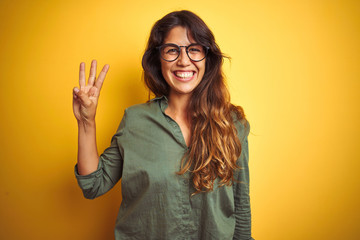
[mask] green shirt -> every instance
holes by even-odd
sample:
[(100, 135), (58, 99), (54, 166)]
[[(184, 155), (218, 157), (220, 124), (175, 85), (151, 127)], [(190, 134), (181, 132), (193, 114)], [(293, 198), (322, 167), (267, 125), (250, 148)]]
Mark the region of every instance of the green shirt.
[(184, 154), (188, 149), (179, 126), (175, 121), (165, 114), (165, 110), (168, 105), (166, 97), (152, 99), (149, 103), (135, 105), (125, 110), (124, 116), (116, 133), (111, 140), (111, 145), (100, 155), (98, 170), (88, 175), (79, 175), (75, 165), (75, 174), (83, 193), (86, 198), (93, 199), (107, 192), (121, 179), (122, 200), (115, 227), (115, 240), (157, 239), (182, 240), (188, 239), (221, 240), (233, 239), (251, 240), (251, 217), (249, 191), (248, 144), (249, 125), (247, 121), (240, 122), (237, 119), (235, 123), (242, 146), (242, 152), (237, 163), (243, 168), (235, 171), (235, 178), (239, 181), (230, 186), (217, 187), (219, 181), (215, 181), (213, 192), (195, 194), (197, 195), (191, 196), (195, 191), (188, 173), (179, 176), (175, 173), (180, 170), (180, 163)]

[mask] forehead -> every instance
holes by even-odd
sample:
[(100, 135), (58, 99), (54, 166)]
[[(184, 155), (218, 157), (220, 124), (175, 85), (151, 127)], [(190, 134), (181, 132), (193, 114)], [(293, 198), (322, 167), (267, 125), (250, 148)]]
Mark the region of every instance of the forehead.
[(190, 31), (188, 29), (181, 26), (176, 26), (170, 30), (164, 40), (164, 44), (169, 43), (174, 43), (178, 45), (183, 45), (183, 46), (191, 44), (196, 42), (193, 38)]

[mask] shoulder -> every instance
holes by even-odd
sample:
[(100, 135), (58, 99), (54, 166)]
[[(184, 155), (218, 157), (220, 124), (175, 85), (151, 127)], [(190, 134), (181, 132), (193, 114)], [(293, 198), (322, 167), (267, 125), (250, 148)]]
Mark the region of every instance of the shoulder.
[(160, 100), (155, 99), (148, 102), (140, 104), (133, 105), (125, 109), (125, 111), (121, 121), (118, 127), (117, 132), (118, 135), (122, 135), (129, 131), (130, 129), (134, 130), (135, 129), (145, 129), (150, 127), (149, 124), (153, 123), (158, 122), (161, 117)]
[(157, 97), (152, 99), (145, 103), (133, 105), (125, 109), (125, 112), (128, 117), (138, 117), (144, 115), (156, 115), (162, 112), (161, 107), (162, 109), (164, 105), (167, 105), (167, 98), (164, 96), (160, 96), (162, 97)]
[(148, 102), (131, 106), (125, 109), (124, 115), (123, 117), (123, 121), (126, 122), (127, 127), (134, 127), (138, 128), (142, 126), (144, 126), (150, 122), (156, 122), (161, 116), (160, 102), (157, 100), (153, 100)]
[(234, 124), (237, 130), (237, 134), (241, 142), (249, 135), (250, 130), (250, 126), (249, 121), (245, 118), (239, 119), (236, 115), (234, 112), (233, 117)]
[(156, 111), (159, 105), (158, 105), (157, 101), (150, 101), (150, 102), (139, 104), (134, 105), (129, 107), (125, 109), (126, 117), (137, 117), (140, 115), (146, 114), (150, 114)]

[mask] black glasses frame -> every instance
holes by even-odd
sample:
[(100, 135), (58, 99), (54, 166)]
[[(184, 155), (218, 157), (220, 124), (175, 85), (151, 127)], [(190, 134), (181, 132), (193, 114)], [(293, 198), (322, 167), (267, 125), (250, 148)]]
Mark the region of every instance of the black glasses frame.
[[(190, 60), (195, 62), (199, 62), (206, 58), (207, 55), (210, 48), (197, 43), (193, 43), (187, 46), (180, 46), (176, 44), (172, 43), (167, 43), (169, 44), (164, 44), (160, 46), (156, 47), (156, 49), (158, 49), (160, 53), (160, 57), (165, 61), (169, 62), (173, 62), (173, 61), (177, 60), (181, 53), (181, 48), (184, 47), (186, 51), (186, 53)], [(205, 53), (204, 58), (203, 58), (199, 60), (194, 60), (189, 56), (189, 52), (188, 51), (189, 47), (196, 45), (199, 45), (205, 48)], [(161, 50), (167, 46), (173, 46), (178, 48), (179, 52), (178, 56), (173, 60), (167, 60), (162, 57)]]

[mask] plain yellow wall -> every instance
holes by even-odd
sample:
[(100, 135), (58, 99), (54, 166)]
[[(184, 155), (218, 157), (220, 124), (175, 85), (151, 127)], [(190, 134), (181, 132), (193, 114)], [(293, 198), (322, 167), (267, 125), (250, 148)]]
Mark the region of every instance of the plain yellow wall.
[(141, 58), (152, 24), (171, 10), (190, 9), (205, 20), (212, 30), (222, 50), (233, 59), (224, 63), (233, 102), (244, 107), (251, 126), (250, 144), (251, 200), (253, 216), (253, 237), (258, 240), (359, 239), (360, 155), (359, 151), (360, 83), (360, 2), (347, 0), (281, 0), (267, 1), (255, 0), (219, 1), (215, 0), (167, 1), (163, 0), (147, 1), (42, 1), (38, 0), (20, 1), (1, 0), (0, 5), (0, 104), (1, 152), (0, 239), (112, 239), (115, 220), (121, 199), (120, 183), (108, 194), (93, 201), (84, 199), (73, 174), (77, 148), (77, 126), (72, 111), (72, 88), (78, 84), (78, 68), (81, 61), (86, 61), (87, 70), (92, 59), (97, 59), (99, 65), (110, 64), (110, 69), (102, 90), (97, 116), (97, 136), (99, 153), (106, 148), (120, 121), (125, 107), (147, 101), (147, 93), (141, 80)]

